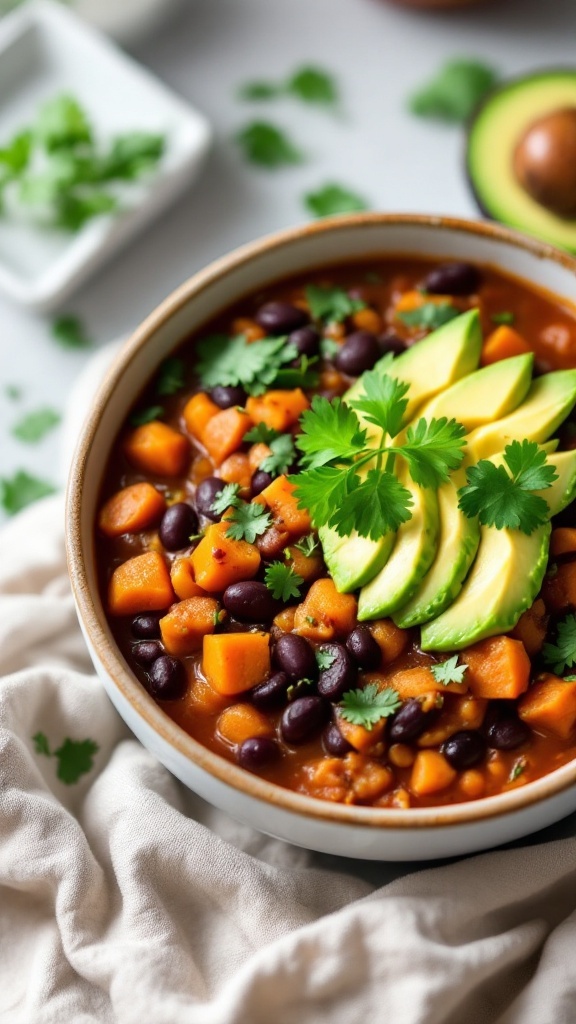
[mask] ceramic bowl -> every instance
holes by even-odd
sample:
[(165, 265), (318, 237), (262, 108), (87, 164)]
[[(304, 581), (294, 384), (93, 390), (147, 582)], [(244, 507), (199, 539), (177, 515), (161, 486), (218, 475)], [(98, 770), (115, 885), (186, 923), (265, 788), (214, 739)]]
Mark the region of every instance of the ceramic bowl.
[(511, 792), (471, 802), (433, 808), (381, 809), (327, 803), (281, 788), (243, 770), (200, 745), (172, 721), (146, 692), (124, 661), (108, 626), (98, 590), (93, 536), (95, 513), (103, 472), (128, 409), (160, 363), (188, 334), (201, 328), (214, 315), (246, 294), (296, 272), (383, 254), (413, 254), (490, 263), (566, 298), (575, 298), (576, 259), (498, 226), (440, 217), (368, 214), (332, 219), (271, 236), (220, 259), (185, 283), (148, 317), (123, 348), (97, 394), (82, 431), (70, 477), (67, 501), (67, 540), (70, 571), (80, 622), (97, 672), (117, 710), (141, 742), (184, 784), (224, 811), (266, 833), (314, 850), (359, 858), (390, 860), (417, 860), (457, 855), (488, 848), (541, 829), (576, 809), (576, 761)]

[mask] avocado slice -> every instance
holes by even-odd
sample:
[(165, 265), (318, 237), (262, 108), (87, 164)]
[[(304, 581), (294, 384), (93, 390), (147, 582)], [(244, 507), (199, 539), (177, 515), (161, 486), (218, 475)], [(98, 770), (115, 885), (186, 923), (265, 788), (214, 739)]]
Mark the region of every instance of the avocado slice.
[(421, 649), (428, 651), (449, 651), (458, 650), (487, 637), (511, 631), (524, 611), (531, 606), (540, 589), (546, 570), (551, 529), (550, 523), (546, 523), (528, 536), (519, 531), (481, 527), (480, 544), (475, 562), (457, 599), (442, 614), (423, 625), (421, 631)]
[(435, 491), (429, 488), (421, 488), (405, 473), (401, 482), (411, 491), (413, 502), (411, 519), (400, 527), (396, 535), (396, 541), (389, 559), (377, 575), (359, 593), (358, 619), (362, 621), (387, 616), (402, 606), (411, 598), (434, 559), (436, 553), (439, 528), (438, 499)]
[(348, 593), (362, 586), (375, 576), (385, 564), (394, 546), (396, 535), (392, 531), (377, 541), (359, 536), (357, 532), (342, 538), (331, 528), (323, 527), (318, 530), (325, 560), (337, 589), (340, 593)]
[(485, 424), (500, 419), (515, 409), (522, 403), (529, 391), (532, 380), (533, 354), (529, 353), (491, 364), (466, 376), (427, 402), (418, 412), (418, 417), (455, 419), (464, 425), (468, 433)]
[(491, 218), (545, 240), (557, 246), (576, 252), (576, 219), (560, 216), (533, 199), (517, 179), (514, 167), (514, 159), (517, 148), (532, 125), (537, 121), (560, 110), (576, 107), (576, 69), (542, 71), (507, 82), (488, 96), (478, 110), (469, 128), (466, 157), (467, 173), (476, 200), (482, 212)]
[(536, 493), (547, 501), (551, 517), (558, 514), (576, 499), (576, 450), (559, 452), (550, 457), (546, 461), (554, 466), (558, 477), (549, 488)]

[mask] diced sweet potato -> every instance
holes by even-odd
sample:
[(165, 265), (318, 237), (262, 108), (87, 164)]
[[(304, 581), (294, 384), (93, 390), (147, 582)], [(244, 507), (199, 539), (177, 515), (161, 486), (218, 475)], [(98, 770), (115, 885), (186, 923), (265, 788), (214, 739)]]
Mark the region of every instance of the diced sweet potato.
[(566, 562), (558, 565), (553, 572), (549, 572), (546, 576), (542, 588), (542, 596), (548, 610), (557, 612), (576, 607), (576, 562)]
[(451, 693), (462, 694), (468, 690), (466, 675), (462, 683), (452, 683), (445, 685), (435, 679), (429, 667), (424, 665), (411, 668), (391, 671), (386, 674), (378, 673), (371, 673), (365, 676), (365, 680), (377, 682), (382, 686), (389, 686), (396, 690), (403, 701), (411, 698), (433, 693)]
[(523, 645), (520, 641), (507, 636), (497, 636), (479, 642), (461, 652), (461, 659), (468, 667), (465, 677), (467, 683), (474, 696), (489, 699), (515, 699), (528, 688), (531, 667), (530, 660)]
[(268, 506), (272, 512), (277, 530), (287, 532), (291, 538), (298, 538), (311, 531), (311, 521), (307, 510), (298, 508), (298, 503), (294, 493), (294, 486), (284, 474), (276, 478), (268, 487), (263, 490), (256, 500), (260, 501)]
[(232, 325), (232, 332), (234, 335), (239, 334), (243, 334), (247, 342), (250, 343), (265, 338), (266, 333), (262, 327), (253, 319), (246, 317), (238, 317), (233, 320)]
[(183, 556), (175, 559), (170, 570), (170, 575), (173, 588), (178, 598), (182, 600), (198, 596), (205, 596), (203, 589), (195, 582), (193, 568), (189, 556)]
[(373, 751), (375, 747), (381, 744), (383, 738), (386, 725), (386, 719), (382, 719), (373, 725), (371, 731), (363, 726), (349, 722), (337, 712), (337, 720), (338, 728), (342, 735), (355, 750), (361, 753), (367, 754)]
[(311, 639), (321, 641), (347, 635), (356, 626), (357, 612), (357, 600), (352, 594), (339, 594), (331, 578), (323, 578), (313, 583), (304, 601), (296, 608), (294, 626), (296, 632)]
[(168, 613), (160, 621), (161, 638), (167, 653), (175, 656), (182, 657), (193, 653), (202, 647), (203, 637), (214, 632), (216, 625), (216, 616), (219, 610), (218, 602), (212, 598), (205, 596), (196, 596), (181, 601), (173, 606)]
[(98, 517), (98, 526), (102, 533), (109, 537), (116, 537), (126, 533), (134, 533), (157, 525), (166, 508), (166, 503), (163, 495), (149, 483), (141, 482), (126, 487), (114, 494), (103, 506)]
[(501, 360), (527, 353), (533, 350), (525, 339), (513, 328), (507, 325), (501, 325), (494, 330), (485, 341), (481, 356), (481, 365), (486, 366)]
[(409, 641), (409, 635), (408, 631), (397, 627), (391, 619), (382, 619), (371, 623), (369, 628), (374, 638), (380, 646), (384, 663), (387, 664), (393, 661), (403, 653)]
[(227, 457), (219, 468), (218, 476), (227, 483), (234, 483), (239, 485), (242, 490), (250, 488), (252, 472), (247, 454), (242, 452), (235, 452)]
[(203, 677), (193, 675), (191, 684), (186, 694), (185, 699), (190, 706), (190, 715), (193, 721), (194, 717), (199, 711), (209, 715), (217, 714), (227, 706), (227, 698), (218, 692)]
[(261, 632), (253, 633), (231, 633), (204, 637), (202, 666), (204, 674), (211, 685), (217, 692), (227, 696), (233, 696), (251, 689), (266, 679), (270, 671), (270, 657), (269, 634)]
[(576, 528), (560, 527), (552, 531), (550, 547), (550, 553), (552, 557), (559, 557), (568, 554), (576, 553)]
[(163, 422), (155, 420), (137, 427), (126, 436), (123, 447), (127, 457), (132, 464), (143, 471), (162, 476), (177, 476), (185, 472), (190, 452), (190, 444), (185, 436)]
[(217, 731), (224, 740), (234, 746), (238, 746), (248, 739), (258, 737), (273, 735), (273, 725), (267, 717), (250, 704), (244, 703), (239, 703), (230, 706), (221, 713), (217, 722)]
[(545, 675), (534, 683), (519, 701), (518, 712), (521, 719), (536, 730), (542, 729), (553, 733), (564, 739), (568, 739), (573, 732), (576, 724), (576, 681), (566, 681), (553, 675)]
[(276, 627), (284, 632), (292, 632), (294, 628), (294, 622), (296, 606), (292, 606), (285, 608), (275, 616), (273, 623)]
[(457, 773), (449, 764), (440, 752), (425, 748), (417, 753), (412, 769), (410, 781), (410, 788), (416, 796), (426, 796), (444, 790), (456, 779)]
[(209, 526), (203, 538), (190, 556), (196, 582), (207, 592), (219, 592), (225, 590), (228, 585), (235, 582), (252, 578), (258, 571), (261, 559), (257, 547), (242, 540), (234, 540), (226, 536), (229, 524), (225, 521)]
[(108, 593), (108, 607), (112, 615), (132, 615), (146, 611), (159, 611), (168, 607), (175, 600), (168, 570), (161, 554), (155, 551), (150, 551), (130, 559), (117, 567), (111, 577)]
[(221, 411), (205, 392), (200, 392), (193, 395), (186, 404), (183, 411), (183, 417), (188, 431), (194, 438), (202, 443), (202, 439), (205, 428), (211, 419)]
[(202, 443), (217, 466), (221, 465), (226, 458), (239, 449), (243, 442), (244, 435), (250, 427), (252, 422), (249, 416), (235, 407), (231, 407), (220, 411), (207, 422), (202, 434)]
[(522, 642), (528, 655), (532, 658), (539, 653), (542, 648), (546, 635), (548, 618), (543, 600), (539, 597), (530, 608), (525, 611), (511, 633), (512, 637)]
[(299, 387), (293, 390), (271, 390), (260, 396), (252, 396), (248, 398), (246, 405), (247, 412), (255, 424), (262, 422), (273, 429), (284, 432), (297, 423), (301, 413), (309, 407), (309, 402), (304, 393)]
[(293, 546), (288, 549), (289, 563), (297, 574), (307, 583), (315, 579), (322, 574), (324, 563), (321, 553), (318, 551), (309, 556), (305, 554), (296, 546)]
[(249, 450), (248, 455), (249, 462), (252, 473), (256, 472), (259, 468), (262, 462), (271, 454), (271, 450), (269, 446), (261, 442), (259, 442), (252, 445)]

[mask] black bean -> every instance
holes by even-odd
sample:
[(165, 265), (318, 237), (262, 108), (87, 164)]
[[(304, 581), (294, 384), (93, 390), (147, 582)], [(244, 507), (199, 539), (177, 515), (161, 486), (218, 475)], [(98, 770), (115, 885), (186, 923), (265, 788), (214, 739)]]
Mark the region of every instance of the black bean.
[(136, 662), (144, 666), (149, 666), (163, 653), (162, 648), (159, 642), (154, 639), (149, 641), (142, 641), (134, 645), (132, 649), (132, 654)]
[(212, 510), (212, 505), (217, 494), (225, 487), (225, 483), (221, 478), (215, 477), (208, 477), (201, 482), (196, 489), (195, 496), (195, 503), (198, 513), (213, 521), (217, 521), (221, 518), (220, 514), (216, 513)]
[(452, 767), (458, 770), (463, 770), (477, 765), (484, 759), (486, 752), (486, 742), (479, 732), (471, 730), (462, 730), (453, 734), (443, 745), (441, 749), (446, 759)]
[(320, 670), (318, 685), (318, 691), (320, 695), (335, 701), (339, 700), (346, 691), (355, 688), (357, 681), (358, 669), (352, 657), (344, 645), (337, 643), (324, 643), (319, 650), (333, 659), (329, 667)]
[(213, 402), (222, 409), (226, 409), (236, 406), (244, 407), (247, 396), (243, 388), (239, 386), (224, 386), (220, 385), (213, 388), (210, 393)]
[(237, 757), (239, 765), (249, 771), (257, 771), (278, 756), (279, 752), (277, 744), (273, 739), (266, 737), (254, 737), (246, 740), (238, 747)]
[(360, 667), (366, 670), (374, 670), (379, 667), (382, 659), (382, 655), (380, 647), (372, 635), (368, 627), (364, 625), (359, 625), (349, 634), (346, 640), (346, 647)]
[(432, 270), (424, 279), (423, 286), (426, 291), (433, 294), (458, 295), (468, 295), (477, 291), (481, 281), (480, 272), (475, 265), (464, 262), (451, 262), (442, 264)]
[(305, 311), (285, 301), (271, 301), (260, 307), (255, 316), (257, 323), (268, 333), (274, 335), (288, 334), (309, 323), (309, 316)]
[(503, 717), (492, 723), (488, 729), (487, 734), (489, 746), (495, 749), (502, 750), (513, 750), (525, 743), (529, 739), (531, 732), (529, 726), (518, 717), (510, 715)]
[(259, 494), (272, 483), (273, 478), (271, 474), (262, 470), (256, 470), (252, 476), (251, 481), (251, 493), (253, 497)]
[(398, 336), (394, 331), (386, 331), (380, 338), (380, 350), (382, 356), (392, 352), (393, 355), (400, 355), (406, 350), (406, 342)]
[(285, 634), (278, 639), (273, 649), (273, 659), (276, 665), (287, 674), (290, 679), (295, 681), (306, 678), (317, 679), (318, 671), (314, 650), (305, 638), (295, 634)]
[(265, 711), (286, 705), (287, 699), (287, 690), (290, 682), (286, 673), (280, 671), (271, 675), (269, 679), (255, 687), (250, 693), (252, 701), (258, 709)]
[(408, 743), (420, 736), (428, 726), (430, 721), (428, 713), (424, 711), (419, 700), (411, 699), (405, 702), (393, 718), (389, 727), (388, 735), (391, 742)]
[(340, 371), (350, 376), (358, 376), (365, 371), (372, 368), (381, 355), (381, 351), (376, 335), (368, 331), (360, 330), (349, 335), (335, 358), (335, 364)]
[(179, 502), (169, 506), (162, 518), (159, 529), (159, 537), (165, 549), (169, 551), (177, 551), (189, 546), (191, 536), (197, 533), (198, 527), (198, 518), (192, 506), (184, 502)]
[(286, 708), (281, 719), (281, 730), (282, 736), (287, 743), (296, 744), (303, 742), (312, 737), (324, 724), (330, 712), (330, 704), (320, 696), (305, 696), (297, 699)]
[(150, 683), (150, 692), (157, 698), (163, 700), (170, 700), (177, 699), (183, 696), (186, 690), (187, 680), (186, 673), (182, 664), (178, 659), (163, 654), (153, 662), (149, 673)]
[(313, 326), (305, 326), (289, 334), (287, 341), (295, 346), (301, 356), (304, 355), (311, 357), (318, 355), (320, 343), (320, 334)]
[(280, 601), (276, 601), (265, 583), (252, 580), (233, 583), (228, 586), (223, 594), (222, 601), (225, 608), (236, 618), (242, 621), (259, 623), (270, 621), (280, 610), (282, 606)]
[(346, 740), (335, 722), (331, 722), (325, 727), (322, 737), (323, 746), (326, 752), (335, 756), (342, 757), (354, 749), (350, 743)]
[(131, 631), (133, 636), (139, 639), (157, 639), (160, 635), (159, 621), (164, 613), (145, 613), (135, 617), (131, 625)]

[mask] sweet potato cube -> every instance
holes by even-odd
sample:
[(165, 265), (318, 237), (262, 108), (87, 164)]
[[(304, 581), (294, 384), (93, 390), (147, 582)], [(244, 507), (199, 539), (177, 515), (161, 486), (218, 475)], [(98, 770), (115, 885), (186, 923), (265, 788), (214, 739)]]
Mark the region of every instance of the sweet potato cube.
[(238, 746), (248, 739), (252, 738), (272, 735), (274, 730), (271, 721), (262, 713), (248, 703), (240, 703), (229, 706), (221, 713), (217, 722), (217, 731), (224, 740), (234, 746)]
[(370, 624), (370, 630), (374, 638), (380, 647), (384, 663), (387, 664), (393, 661), (403, 653), (409, 641), (409, 632), (400, 628), (390, 619), (381, 619)]
[(246, 405), (247, 412), (255, 424), (262, 422), (268, 426), (281, 432), (285, 432), (298, 422), (301, 413), (307, 409), (310, 403), (304, 393), (299, 387), (293, 390), (272, 390), (261, 396), (252, 396), (248, 398)]
[(108, 592), (108, 604), (110, 613), (114, 615), (131, 615), (146, 611), (157, 611), (167, 608), (174, 600), (174, 594), (168, 570), (161, 554), (156, 551), (150, 551), (127, 560), (115, 569), (110, 580)]
[(518, 710), (521, 719), (536, 730), (540, 729), (551, 732), (564, 739), (568, 739), (573, 732), (576, 724), (576, 681), (566, 681), (553, 675), (545, 675), (534, 683), (519, 701)]
[(352, 594), (339, 594), (331, 578), (323, 578), (313, 583), (304, 601), (295, 609), (294, 628), (296, 632), (311, 639), (322, 641), (331, 639), (338, 636), (345, 636), (355, 627), (357, 619), (357, 600)]
[(528, 610), (524, 612), (511, 633), (512, 637), (522, 642), (528, 655), (532, 658), (541, 651), (546, 635), (548, 618), (543, 600), (539, 597)]
[(194, 573), (195, 580), (202, 589), (209, 592), (219, 592), (225, 590), (228, 585), (235, 582), (249, 579), (256, 575), (260, 565), (261, 557), (257, 547), (243, 540), (233, 540), (226, 535), (229, 525), (226, 520), (208, 527), (204, 536), (190, 557)]
[(558, 557), (568, 554), (576, 553), (576, 528), (560, 527), (552, 531), (550, 547), (550, 554), (554, 557)]
[(140, 470), (161, 476), (177, 476), (185, 471), (190, 453), (190, 445), (188, 439), (182, 434), (161, 421), (155, 420), (137, 427), (127, 435), (124, 441), (124, 451), (130, 462)]
[(566, 562), (557, 566), (556, 571), (547, 575), (544, 580), (542, 594), (547, 609), (557, 612), (576, 607), (576, 562)]
[(209, 419), (202, 433), (201, 441), (216, 465), (218, 466), (242, 445), (244, 436), (251, 426), (252, 422), (249, 416), (235, 407), (233, 407), (220, 411)]
[(378, 673), (371, 674), (364, 677), (373, 681), (383, 680), (383, 685), (391, 687), (397, 691), (402, 701), (432, 693), (454, 693), (460, 695), (468, 691), (467, 672), (462, 683), (451, 683), (447, 685), (437, 681), (428, 666), (422, 665), (407, 669), (392, 671), (385, 675)]
[(170, 573), (172, 585), (177, 597), (181, 600), (199, 596), (205, 596), (203, 589), (195, 582), (193, 568), (189, 556), (183, 556), (175, 559), (171, 566)]
[(362, 725), (354, 724), (348, 721), (337, 713), (337, 720), (338, 728), (342, 735), (355, 750), (361, 753), (366, 754), (370, 753), (377, 744), (381, 743), (383, 738), (386, 725), (386, 719), (382, 719), (373, 725), (370, 731)]
[(222, 410), (220, 409), (205, 392), (198, 392), (189, 399), (184, 408), (183, 413), (183, 417), (188, 431), (198, 441), (202, 442), (203, 433), (209, 421)]
[(203, 653), (202, 666), (204, 674), (212, 687), (220, 694), (231, 696), (248, 691), (266, 679), (270, 671), (270, 655), (269, 634), (262, 632), (234, 633), (205, 636), (203, 644)]
[(182, 657), (193, 653), (202, 647), (203, 637), (214, 632), (216, 627), (216, 616), (219, 610), (218, 602), (212, 598), (205, 596), (196, 596), (181, 601), (173, 606), (168, 613), (160, 621), (160, 627), (162, 640), (167, 653), (178, 657)]
[(116, 493), (106, 501), (99, 514), (98, 521), (99, 528), (104, 535), (111, 538), (119, 536), (125, 533), (133, 533), (150, 528), (158, 523), (166, 508), (166, 502), (163, 495), (149, 483), (141, 482), (126, 487)]
[(412, 769), (410, 781), (410, 788), (416, 796), (425, 796), (433, 794), (447, 788), (457, 778), (457, 773), (449, 764), (440, 752), (430, 749), (424, 749), (417, 753)]
[(530, 660), (521, 641), (505, 636), (497, 636), (482, 641), (461, 652), (461, 660), (469, 666), (465, 678), (470, 690), (474, 696), (489, 699), (514, 699), (528, 689), (531, 667)]
[(247, 454), (242, 452), (234, 452), (224, 460), (219, 469), (219, 477), (227, 483), (235, 483), (239, 485), (241, 489), (247, 489), (250, 487), (252, 472)]
[(531, 352), (532, 348), (524, 338), (513, 328), (507, 325), (501, 325), (494, 330), (485, 341), (482, 351), (481, 360), (481, 365), (486, 366), (501, 360)]
[(307, 510), (298, 508), (298, 503), (294, 493), (294, 486), (284, 474), (276, 478), (271, 484), (262, 491), (258, 498), (266, 504), (272, 511), (277, 528), (288, 533), (290, 537), (298, 538), (311, 531), (311, 521)]

